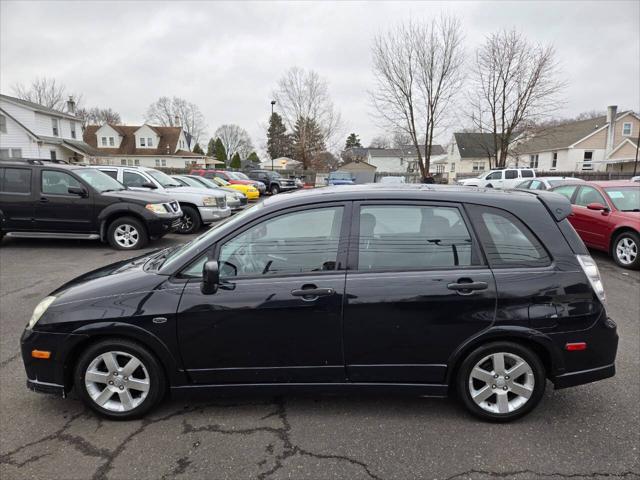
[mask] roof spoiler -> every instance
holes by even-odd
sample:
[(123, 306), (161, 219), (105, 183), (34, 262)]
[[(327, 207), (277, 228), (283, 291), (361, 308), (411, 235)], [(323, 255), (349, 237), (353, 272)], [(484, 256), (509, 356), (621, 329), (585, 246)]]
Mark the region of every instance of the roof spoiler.
[(526, 190), (527, 192), (535, 195), (548, 210), (557, 222), (559, 222), (567, 217), (571, 214), (572, 210), (570, 201), (564, 196), (557, 193), (546, 191), (540, 191)]

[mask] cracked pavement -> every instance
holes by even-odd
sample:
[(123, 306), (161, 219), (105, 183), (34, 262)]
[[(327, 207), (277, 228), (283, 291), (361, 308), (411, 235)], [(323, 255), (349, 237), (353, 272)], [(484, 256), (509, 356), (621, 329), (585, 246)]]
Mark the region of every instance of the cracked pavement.
[[(549, 383), (544, 399), (534, 413), (515, 423), (497, 426), (471, 418), (455, 400), (386, 396), (307, 396), (212, 398), (207, 401), (166, 400), (146, 418), (130, 422), (105, 421), (86, 410), (73, 392), (66, 400), (27, 391), (18, 342), (21, 332), (37, 302), (62, 283), (86, 271), (137, 254), (117, 252), (95, 242), (4, 239), (0, 248), (0, 479), (46, 479), (298, 479), (484, 479), (507, 478), (518, 480), (561, 478), (587, 479), (640, 478), (640, 272), (625, 272), (604, 256), (593, 252), (604, 278), (611, 317), (618, 323), (620, 336), (616, 378), (556, 392)], [(171, 235), (151, 245), (155, 248), (185, 241), (191, 237)]]

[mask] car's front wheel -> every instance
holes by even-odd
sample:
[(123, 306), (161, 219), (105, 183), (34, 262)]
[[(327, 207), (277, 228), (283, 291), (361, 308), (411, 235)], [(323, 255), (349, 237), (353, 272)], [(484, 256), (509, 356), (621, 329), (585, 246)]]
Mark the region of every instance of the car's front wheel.
[(188, 206), (182, 206), (183, 216), (179, 227), (178, 232), (184, 234), (190, 234), (199, 231), (202, 225), (202, 221), (199, 213), (196, 208)]
[(162, 368), (152, 353), (140, 344), (124, 339), (109, 339), (94, 344), (82, 353), (76, 364), (74, 380), (78, 394), (87, 406), (103, 416), (113, 419), (126, 420), (137, 418), (145, 414), (161, 400), (165, 391), (165, 380)]
[(275, 184), (271, 186), (270, 191), (272, 195), (277, 195), (280, 191), (279, 185)]
[(458, 371), (457, 386), (459, 396), (467, 408), (478, 417), (488, 420), (499, 422), (511, 421), (528, 413), (538, 404), (544, 394), (546, 378), (544, 366), (536, 354), (530, 349), (517, 343), (502, 341), (484, 345), (471, 352), (463, 361)]
[(615, 238), (613, 246), (613, 257), (615, 262), (621, 267), (631, 269), (640, 269), (640, 236), (637, 232), (627, 231), (621, 233)]
[(142, 248), (148, 243), (148, 236), (145, 227), (140, 221), (135, 218), (129, 217), (123, 217), (115, 220), (110, 224), (107, 230), (107, 239), (109, 243), (113, 248), (121, 250), (134, 250)]

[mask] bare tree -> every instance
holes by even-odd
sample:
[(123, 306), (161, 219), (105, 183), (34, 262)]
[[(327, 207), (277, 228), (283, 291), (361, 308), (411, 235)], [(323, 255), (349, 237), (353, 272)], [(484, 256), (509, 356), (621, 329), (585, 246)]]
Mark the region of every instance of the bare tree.
[[(318, 143), (317, 134), (321, 136), (320, 143), (327, 147), (332, 148), (336, 147), (341, 121), (340, 115), (336, 110), (329, 94), (328, 83), (312, 70), (306, 71), (297, 67), (293, 67), (284, 74), (273, 93), (273, 97), (281, 113), (287, 127), (292, 132), (296, 129), (296, 125), (301, 126), (298, 140), (299, 144), (298, 153), (304, 168), (308, 168), (314, 152), (308, 150)], [(314, 125), (314, 131), (308, 131), (307, 125)]]
[(501, 168), (505, 166), (511, 147), (526, 131), (558, 109), (561, 104), (558, 97), (565, 84), (557, 79), (558, 71), (553, 46), (533, 45), (520, 33), (513, 30), (494, 33), (477, 49), (475, 62), (474, 81), (475, 86), (468, 100), (472, 110), (471, 119), (477, 131), (491, 133), (493, 140), (492, 148), (496, 157), (496, 167)]
[(193, 143), (199, 143), (200, 139), (204, 137), (206, 130), (206, 124), (204, 116), (197, 105), (178, 97), (169, 97), (163, 96), (148, 107), (145, 117), (145, 121), (154, 123), (163, 126), (179, 126), (193, 138)]
[(37, 77), (27, 86), (21, 83), (16, 83), (12, 88), (14, 94), (17, 98), (33, 102), (58, 111), (67, 112), (68, 108), (67, 100), (72, 97), (74, 101), (74, 107), (78, 108), (82, 101), (82, 95), (67, 93), (67, 89), (64, 85), (57, 82), (55, 78), (41, 77)]
[(381, 149), (386, 149), (391, 147), (391, 141), (388, 136), (384, 135), (376, 135), (371, 141), (368, 148)]
[(424, 179), (428, 174), (434, 137), (443, 123), (449, 107), (462, 84), (462, 68), (463, 62), (462, 31), (460, 23), (455, 17), (442, 16), (427, 23), (410, 22), (400, 25), (386, 33), (375, 38), (373, 48), (373, 66), (376, 88), (371, 94), (372, 102), (383, 122), (394, 130), (406, 134), (417, 151), (419, 168)]
[(116, 125), (121, 123), (121, 118), (119, 113), (109, 108), (102, 108), (94, 107), (89, 109), (81, 108), (76, 110), (76, 115), (82, 122), (82, 127), (84, 128), (88, 125), (114, 124)]
[(249, 135), (247, 131), (237, 125), (231, 124), (226, 124), (219, 127), (214, 134), (215, 137), (220, 139), (226, 151), (227, 158), (231, 159), (237, 152), (240, 156), (244, 161), (254, 149)]

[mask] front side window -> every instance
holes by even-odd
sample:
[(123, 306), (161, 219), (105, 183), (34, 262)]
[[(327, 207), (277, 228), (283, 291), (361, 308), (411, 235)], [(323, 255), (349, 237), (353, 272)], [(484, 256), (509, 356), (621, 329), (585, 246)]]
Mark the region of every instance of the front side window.
[(114, 171), (103, 171), (96, 169), (87, 168), (85, 169), (79, 169), (75, 171), (76, 174), (92, 187), (99, 192), (116, 191), (124, 190), (123, 185), (118, 182), (112, 175), (117, 173)]
[(631, 136), (632, 134), (632, 124), (629, 122), (623, 124), (622, 135), (625, 136)]
[(599, 203), (606, 206), (607, 205), (602, 195), (595, 188), (587, 186), (582, 186), (578, 192), (574, 204), (581, 206), (586, 206), (592, 203)]
[(0, 175), (0, 191), (6, 193), (29, 194), (31, 191), (31, 170), (18, 168), (5, 168), (2, 175)]
[(81, 184), (73, 177), (67, 173), (59, 171), (43, 170), (41, 179), (42, 181), (42, 194), (51, 194), (68, 195), (68, 187), (81, 187)]
[(294, 275), (304, 273), (337, 270), (338, 247), (343, 213), (343, 206), (292, 212), (259, 223), (222, 245), (219, 256), (220, 273), (221, 277), (230, 277), (284, 274)]
[(480, 236), (489, 264), (493, 267), (511, 268), (548, 266), (551, 260), (547, 252), (539, 241), (523, 223), (510, 213), (496, 208), (477, 206), (469, 206), (472, 212), (471, 216)]
[(505, 179), (514, 179), (518, 178), (518, 171), (516, 170), (507, 170), (505, 173)]
[(502, 171), (497, 171), (499, 172), (494, 172), (490, 174), (485, 178), (488, 180), (498, 180), (502, 179)]
[(59, 124), (58, 119), (54, 118), (51, 119), (52, 127), (52, 132), (53, 136), (59, 136)]
[(383, 206), (363, 206), (360, 211), (360, 220), (358, 250), (358, 270), (429, 269), (471, 265), (471, 237), (464, 221), (458, 209), (453, 207), (443, 207), (408, 205), (387, 205)]
[(7, 133), (7, 127), (6, 118), (4, 115), (0, 115), (0, 132), (5, 133)]
[(125, 171), (123, 175), (123, 184), (128, 187), (141, 187), (145, 184), (150, 182), (146, 178), (139, 174), (134, 172)]

